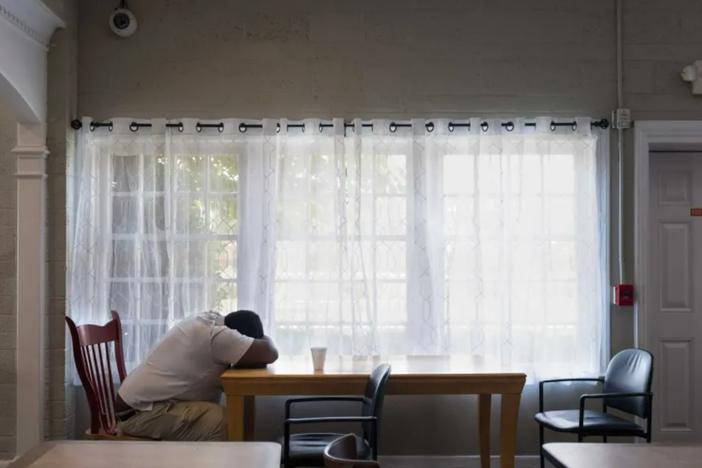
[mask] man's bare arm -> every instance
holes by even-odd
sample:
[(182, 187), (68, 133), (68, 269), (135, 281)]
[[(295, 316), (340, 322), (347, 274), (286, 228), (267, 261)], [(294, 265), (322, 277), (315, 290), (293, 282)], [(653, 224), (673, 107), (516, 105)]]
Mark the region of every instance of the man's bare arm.
[(255, 339), (247, 351), (235, 365), (238, 367), (263, 367), (268, 364), (275, 362), (278, 358), (278, 352), (272, 340), (267, 335), (260, 339)]

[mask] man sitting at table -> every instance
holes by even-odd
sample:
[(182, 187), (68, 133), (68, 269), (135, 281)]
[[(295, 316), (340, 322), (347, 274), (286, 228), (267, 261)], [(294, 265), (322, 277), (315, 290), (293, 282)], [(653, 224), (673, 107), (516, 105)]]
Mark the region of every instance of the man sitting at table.
[(226, 420), (223, 407), (218, 404), (222, 390), (219, 376), (231, 365), (250, 367), (262, 367), (277, 360), (278, 353), (271, 339), (264, 335), (260, 318), (253, 311), (237, 311), (222, 317), (218, 312), (205, 312), (181, 321), (173, 327), (150, 353), (144, 362), (128, 375), (118, 392), (115, 404), (115, 410), (121, 431), (128, 435), (164, 440), (227, 440)]

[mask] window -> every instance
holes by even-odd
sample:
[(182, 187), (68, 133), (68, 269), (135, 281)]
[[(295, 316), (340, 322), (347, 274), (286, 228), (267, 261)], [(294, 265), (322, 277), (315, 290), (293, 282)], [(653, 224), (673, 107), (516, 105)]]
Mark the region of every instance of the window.
[(119, 311), (125, 321), (127, 360), (134, 366), (176, 320), (209, 308), (225, 313), (243, 307), (258, 311), (284, 354), (307, 354), (309, 346), (324, 345), (339, 354), (460, 354), (505, 368), (517, 367), (538, 375), (599, 372), (603, 354), (606, 301), (606, 134), (591, 133), (588, 120), (579, 120), (577, 130), (568, 127), (552, 130), (544, 118), (535, 127), (483, 131), (460, 129), (448, 133), (447, 122), (436, 121), (436, 132), (425, 131), (423, 124), (388, 132), (388, 122), (373, 121), (373, 129), (346, 126), (338, 119), (331, 128), (320, 129), (318, 121), (305, 121), (306, 130), (276, 131), (276, 121), (263, 121), (262, 130), (240, 133), (236, 121), (227, 121), (223, 132), (208, 128), (197, 132), (189, 122), (183, 133), (154, 124), (150, 131), (130, 132), (126, 122), (116, 121), (115, 131), (83, 131), (72, 167), (73, 187), (69, 280), (71, 314), (80, 322), (103, 322), (110, 307)]

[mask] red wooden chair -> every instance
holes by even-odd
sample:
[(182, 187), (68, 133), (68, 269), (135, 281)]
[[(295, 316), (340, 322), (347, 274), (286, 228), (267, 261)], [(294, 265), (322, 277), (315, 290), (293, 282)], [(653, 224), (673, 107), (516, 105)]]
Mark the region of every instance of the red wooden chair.
[(136, 439), (120, 433), (118, 427), (114, 409), (116, 395), (112, 378), (111, 348), (114, 355), (115, 365), (121, 383), (126, 376), (122, 343), (122, 330), (119, 314), (115, 311), (111, 311), (112, 319), (103, 326), (90, 324), (76, 326), (73, 320), (69, 317), (65, 317), (67, 325), (71, 335), (75, 365), (86, 395), (90, 407), (91, 419), (90, 427), (85, 434), (88, 439)]

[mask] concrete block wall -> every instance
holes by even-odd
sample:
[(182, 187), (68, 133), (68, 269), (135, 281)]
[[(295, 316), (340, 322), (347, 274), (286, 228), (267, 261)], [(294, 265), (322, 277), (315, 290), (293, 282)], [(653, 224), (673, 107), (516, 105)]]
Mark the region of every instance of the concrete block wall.
[(16, 123), (9, 111), (0, 105), (0, 460), (12, 458), (15, 450), (16, 404), (16, 304), (15, 278), (16, 270), (15, 250), (16, 242), (16, 212), (15, 159), (11, 152), (16, 140)]
[(17, 378), (15, 360), (17, 317), (15, 282), (16, 265), (15, 260), (16, 230), (15, 219), (16, 214), (15, 169), (15, 158), (10, 152), (15, 145), (15, 135), (18, 129), (14, 118), (8, 109), (2, 107), (0, 102), (0, 460), (13, 457), (15, 450), (15, 402)]
[(208, 1), (143, 1), (132, 5), (139, 18), (139, 31), (127, 41), (114, 37), (104, 24), (111, 6), (102, 2), (80, 2), (79, 111), (97, 118), (127, 115), (139, 117), (167, 116), (316, 117), (382, 117), (551, 114), (607, 116), (614, 96), (613, 1), (598, 0), (587, 2), (480, 0), (445, 0), (438, 2), (411, 0), (328, 2), (309, 0), (287, 2), (279, 0), (211, 2)]

